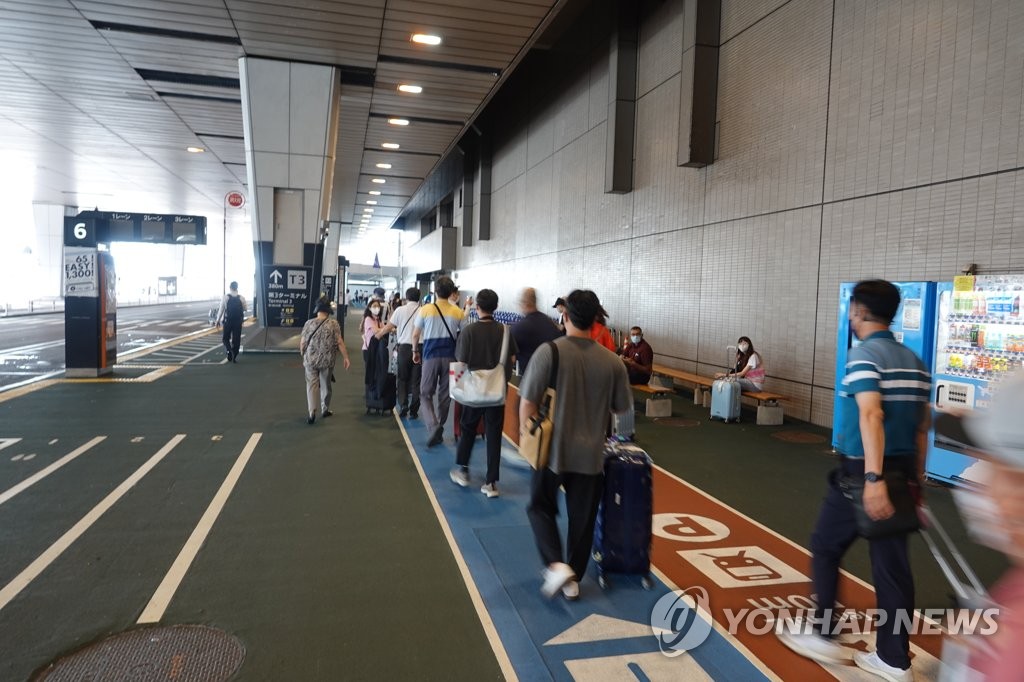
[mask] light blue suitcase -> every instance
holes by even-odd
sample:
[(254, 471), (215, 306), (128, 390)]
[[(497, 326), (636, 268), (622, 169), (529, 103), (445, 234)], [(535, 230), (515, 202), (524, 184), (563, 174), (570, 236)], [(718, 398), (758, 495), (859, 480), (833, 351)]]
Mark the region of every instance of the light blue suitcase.
[(727, 422), (733, 421), (740, 422), (740, 406), (741, 388), (739, 382), (733, 379), (720, 379), (713, 382), (711, 392), (711, 419)]

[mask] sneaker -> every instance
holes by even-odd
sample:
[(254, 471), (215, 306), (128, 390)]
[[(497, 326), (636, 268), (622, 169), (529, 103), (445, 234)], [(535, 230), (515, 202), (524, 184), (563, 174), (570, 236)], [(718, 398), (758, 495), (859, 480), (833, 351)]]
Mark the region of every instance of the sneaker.
[(333, 415), (332, 411), (328, 409), (323, 409), (321, 414), (322, 418), (325, 418)]
[(544, 581), (541, 590), (542, 594), (549, 599), (553, 598), (564, 585), (574, 578), (574, 572), (566, 563), (556, 562), (551, 567), (544, 569), (543, 574)]
[(800, 632), (794, 633), (784, 629), (776, 635), (785, 646), (801, 656), (825, 663), (849, 663), (852, 659), (852, 650), (817, 634)]
[(427, 442), (427, 447), (432, 447), (439, 444), (443, 442), (443, 426), (437, 426), (434, 431), (430, 438)]
[(496, 486), (496, 483), (491, 482), (483, 485), (480, 490), (484, 494), (489, 498), (494, 498), (499, 496), (499, 492)]
[(853, 654), (853, 659), (857, 667), (891, 682), (913, 682), (913, 674), (911, 669), (903, 669), (888, 665), (878, 656), (877, 651), (868, 653), (858, 651)]
[(461, 487), (467, 487), (469, 484), (469, 480), (468, 471), (464, 468), (460, 466), (456, 466), (450, 470), (450, 478), (453, 482)]
[(312, 425), (315, 421), (315, 413), (310, 413), (307, 419), (307, 423)]
[(560, 589), (564, 598), (569, 601), (576, 601), (579, 597), (579, 583), (575, 580), (570, 580)]
[(404, 407), (402, 407), (399, 412), (399, 417), (401, 418), (405, 418), (408, 414), (408, 408)]
[(417, 419), (418, 417), (418, 411), (414, 410), (410, 410), (409, 414), (409, 418), (412, 419)]

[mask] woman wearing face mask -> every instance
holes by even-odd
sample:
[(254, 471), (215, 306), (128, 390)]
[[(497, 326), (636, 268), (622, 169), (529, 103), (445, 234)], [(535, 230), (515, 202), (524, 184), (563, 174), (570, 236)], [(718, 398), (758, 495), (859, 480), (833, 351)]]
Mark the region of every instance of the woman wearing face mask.
[(721, 373), (716, 374), (716, 379), (731, 375), (737, 377), (743, 391), (763, 391), (765, 372), (763, 361), (759, 353), (755, 350), (751, 341), (747, 336), (741, 336), (737, 342), (736, 363), (734, 369), (727, 374)]
[(364, 311), (364, 316), (361, 324), (362, 344), (362, 350), (364, 363), (368, 363), (368, 352), (370, 339), (374, 337), (380, 339), (385, 335), (383, 302), (373, 299)]

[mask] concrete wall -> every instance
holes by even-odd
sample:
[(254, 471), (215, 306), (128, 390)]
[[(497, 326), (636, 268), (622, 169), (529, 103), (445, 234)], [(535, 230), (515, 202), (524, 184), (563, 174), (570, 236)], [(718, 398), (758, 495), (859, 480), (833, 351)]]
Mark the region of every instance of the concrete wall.
[(536, 285), (547, 304), (574, 287), (591, 287), (600, 295), (615, 327), (643, 326), (661, 362), (707, 373), (726, 362), (726, 346), (742, 334), (750, 336), (766, 361), (769, 388), (793, 397), (786, 413), (824, 425), (830, 424), (838, 285), (843, 281), (879, 276), (895, 280), (949, 280), (966, 264), (977, 263), (984, 273), (1024, 269), (1024, 151), (1021, 141), (1024, 73), (1024, 4), (1013, 0), (854, 0), (724, 0), (718, 110), (720, 137), (719, 160), (704, 169), (676, 167), (683, 0), (644, 1), (639, 65), (634, 190), (626, 195), (603, 194), (607, 98), (607, 27), (598, 10), (583, 19), (565, 53), (536, 57), (510, 86), (494, 145), (492, 239), (459, 249), (457, 260), (461, 287), (495, 289), (509, 304), (520, 285)]

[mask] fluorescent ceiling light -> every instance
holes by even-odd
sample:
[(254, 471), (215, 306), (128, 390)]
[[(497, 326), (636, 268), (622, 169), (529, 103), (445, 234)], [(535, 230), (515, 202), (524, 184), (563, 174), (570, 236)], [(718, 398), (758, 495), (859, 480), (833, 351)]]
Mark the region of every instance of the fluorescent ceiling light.
[(365, 208), (363, 210), (364, 213), (371, 213), (375, 210), (373, 208), (369, 207)]
[(401, 92), (413, 94), (420, 94), (423, 90), (422, 86), (411, 84), (400, 84), (397, 89)]
[(385, 184), (386, 182), (387, 181), (383, 178), (374, 178), (370, 181), (373, 183), (380, 184)]
[(389, 124), (397, 126), (409, 126), (409, 120), (400, 118), (389, 118), (388, 121)]
[(411, 37), (411, 41), (416, 43), (434, 46), (439, 45), (442, 41), (440, 36), (429, 34), (413, 34)]
[(371, 205), (376, 205), (378, 202), (375, 200), (368, 200), (367, 199), (366, 204)]
[(381, 191), (376, 190), (372, 190), (367, 193), (374, 196), (379, 196), (381, 195)]
[(392, 164), (388, 163), (377, 163), (374, 165), (378, 168), (383, 169), (390, 169), (392, 168)]
[(382, 144), (382, 148), (396, 150), (400, 148), (400, 144), (395, 143), (386, 142)]
[(186, 151), (192, 153), (201, 153), (205, 152), (205, 149), (201, 147), (190, 146), (186, 148)]

